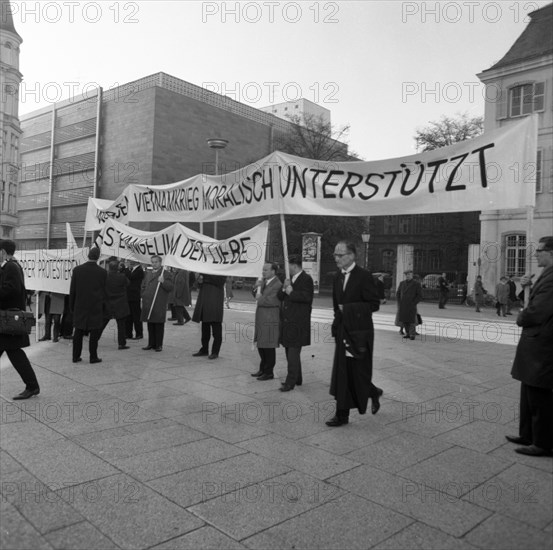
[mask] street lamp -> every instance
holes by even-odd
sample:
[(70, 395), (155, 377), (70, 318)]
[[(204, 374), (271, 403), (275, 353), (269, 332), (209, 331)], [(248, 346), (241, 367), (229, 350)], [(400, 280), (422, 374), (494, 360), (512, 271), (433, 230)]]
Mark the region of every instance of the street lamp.
[(368, 252), (369, 246), (370, 234), (368, 233), (364, 233), (361, 235), (365, 248), (365, 269), (368, 269)]
[[(219, 138), (211, 138), (206, 140), (209, 147), (215, 150), (215, 176), (219, 175), (218, 161), (219, 159), (219, 150), (226, 148), (229, 142), (227, 140)], [(214, 221), (214, 238), (217, 239), (217, 221)]]

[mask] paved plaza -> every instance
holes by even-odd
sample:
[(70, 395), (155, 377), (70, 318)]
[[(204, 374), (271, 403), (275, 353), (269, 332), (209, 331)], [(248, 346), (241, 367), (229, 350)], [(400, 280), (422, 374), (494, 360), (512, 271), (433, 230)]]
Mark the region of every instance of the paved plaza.
[(71, 341), (35, 343), (27, 350), (41, 384), (41, 396), (21, 403), (10, 399), (24, 387), (5, 355), (0, 360), (1, 549), (105, 549), (118, 548), (193, 549), (275, 548), (444, 549), (550, 549), (553, 543), (552, 458), (521, 456), (505, 440), (505, 434), (517, 434), (519, 384), (509, 374), (518, 334), (513, 317), (499, 320), (492, 309), (477, 315), (472, 308), (453, 305), (442, 311), (428, 302), (418, 306), (425, 322), (416, 341), (403, 340), (394, 325), (395, 303), (388, 303), (375, 315), (376, 331), (374, 382), (385, 390), (378, 415), (352, 413), (350, 425), (331, 429), (324, 424), (334, 413), (334, 401), (328, 392), (334, 346), (330, 333), (332, 314), (328, 298), (317, 298), (313, 315), (313, 345), (303, 351), (304, 385), (286, 393), (277, 391), (285, 376), (284, 350), (277, 350), (277, 378), (262, 383), (249, 375), (257, 369), (258, 355), (252, 344), (254, 303), (245, 297), (225, 310), (224, 341), (219, 360), (191, 356), (200, 348), (200, 329), (194, 322), (181, 327), (167, 323), (163, 353), (141, 351), (146, 341), (130, 341), (130, 350), (118, 351), (114, 323), (109, 324), (99, 344), (100, 364), (90, 365), (84, 352), (81, 364), (71, 363)]

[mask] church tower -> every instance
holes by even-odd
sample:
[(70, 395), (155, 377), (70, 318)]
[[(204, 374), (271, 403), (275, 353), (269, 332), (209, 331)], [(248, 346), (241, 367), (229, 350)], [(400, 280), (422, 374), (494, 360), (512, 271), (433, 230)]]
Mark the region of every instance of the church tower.
[(13, 21), (13, 10), (9, 0), (0, 0), (0, 179), (0, 238), (14, 238), (14, 229), (17, 224), (16, 202), (19, 167), (19, 147), (21, 132), (18, 113), (19, 91), (22, 75), (19, 71), (19, 62), (20, 46), (23, 41), (15, 29)]

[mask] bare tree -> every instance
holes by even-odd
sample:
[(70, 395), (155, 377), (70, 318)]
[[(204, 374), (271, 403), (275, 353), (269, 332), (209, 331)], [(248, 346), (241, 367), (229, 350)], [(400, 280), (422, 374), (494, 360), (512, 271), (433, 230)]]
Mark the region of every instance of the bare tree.
[(428, 126), (416, 130), (415, 139), (417, 151), (426, 152), (462, 141), (473, 138), (483, 133), (484, 119), (482, 116), (474, 117), (470, 117), (467, 112), (463, 114), (458, 114), (454, 117), (442, 116), (440, 120), (436, 122), (430, 122)]

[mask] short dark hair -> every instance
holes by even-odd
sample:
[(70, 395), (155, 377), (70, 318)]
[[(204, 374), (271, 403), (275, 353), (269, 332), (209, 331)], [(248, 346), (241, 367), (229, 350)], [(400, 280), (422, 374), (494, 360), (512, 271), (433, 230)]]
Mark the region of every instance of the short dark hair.
[(156, 258), (160, 260), (161, 262), (162, 260), (161, 256), (157, 255), (153, 255), (152, 257), (151, 255), (151, 260), (152, 260)]
[(7, 240), (1, 240), (0, 243), (0, 249), (3, 249), (9, 256), (13, 256), (13, 253), (14, 255), (16, 249), (16, 245), (14, 241), (5, 239)]
[(553, 251), (553, 236), (547, 236), (539, 239), (539, 243), (543, 243), (544, 245), (544, 249), (549, 251)]
[(351, 241), (345, 240), (341, 240), (336, 244), (341, 244), (345, 245), (347, 251), (355, 256), (357, 256), (357, 250), (355, 244)]
[(302, 266), (302, 259), (300, 255), (294, 254), (296, 255), (290, 255), (288, 258), (288, 262), (289, 264), (293, 264), (300, 267)]
[(108, 271), (111, 272), (118, 272), (119, 267), (119, 263), (117, 259), (113, 260), (108, 262)]
[(266, 265), (270, 265), (271, 269), (275, 272), (275, 275), (279, 269), (279, 265), (277, 263), (271, 262), (266, 262)]
[(97, 247), (91, 247), (88, 254), (88, 259), (91, 260), (96, 261), (99, 259), (100, 255), (100, 249)]

